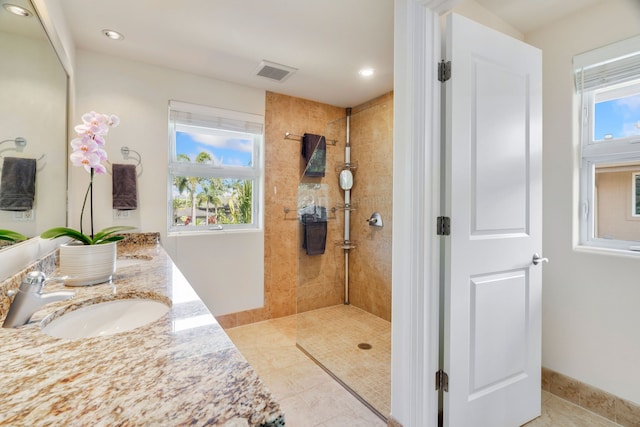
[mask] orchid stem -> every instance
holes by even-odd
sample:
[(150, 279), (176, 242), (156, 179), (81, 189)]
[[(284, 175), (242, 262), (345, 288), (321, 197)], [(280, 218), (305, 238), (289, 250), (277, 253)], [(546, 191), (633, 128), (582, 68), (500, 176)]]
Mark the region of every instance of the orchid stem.
[(93, 188), (92, 188), (94, 173), (94, 168), (91, 168), (90, 189), (90, 215), (91, 235), (91, 239), (95, 238), (94, 237), (94, 224), (93, 217), (94, 219), (93, 210)]
[(92, 167), (90, 173), (91, 174), (90, 181), (89, 185), (85, 194), (82, 207), (80, 218), (80, 233), (83, 234), (83, 217), (86, 204), (90, 191), (91, 193), (90, 207), (91, 209), (91, 238), (93, 238), (93, 207), (92, 186), (94, 173), (94, 169)]

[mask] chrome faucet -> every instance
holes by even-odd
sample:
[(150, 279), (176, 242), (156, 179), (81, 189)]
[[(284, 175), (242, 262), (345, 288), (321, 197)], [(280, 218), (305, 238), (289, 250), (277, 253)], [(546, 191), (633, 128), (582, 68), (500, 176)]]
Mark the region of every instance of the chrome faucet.
[(60, 278), (55, 278), (47, 279), (44, 273), (37, 271), (32, 271), (25, 276), (18, 291), (9, 292), (15, 296), (3, 324), (3, 328), (12, 328), (21, 326), (27, 323), (35, 312), (41, 307), (51, 302), (66, 300), (74, 297), (76, 292), (68, 291), (62, 291), (43, 293), (44, 286), (48, 283), (61, 280)]

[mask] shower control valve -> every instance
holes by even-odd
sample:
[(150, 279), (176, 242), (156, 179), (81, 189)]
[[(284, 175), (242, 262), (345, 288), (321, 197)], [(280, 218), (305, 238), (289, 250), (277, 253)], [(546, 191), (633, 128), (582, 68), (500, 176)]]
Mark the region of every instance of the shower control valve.
[(377, 212), (375, 212), (371, 214), (370, 218), (365, 220), (367, 221), (370, 226), (381, 227), (383, 226), (382, 218), (380, 214)]

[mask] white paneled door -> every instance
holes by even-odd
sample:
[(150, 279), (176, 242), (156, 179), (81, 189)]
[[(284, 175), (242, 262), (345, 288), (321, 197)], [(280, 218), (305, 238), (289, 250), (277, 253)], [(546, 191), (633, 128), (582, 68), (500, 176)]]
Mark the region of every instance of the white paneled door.
[(444, 371), (449, 375), (448, 391), (444, 393), (444, 425), (452, 427), (517, 427), (539, 415), (541, 394), (541, 265), (532, 263), (533, 255), (542, 251), (542, 184), (541, 180), (542, 120), (541, 52), (537, 49), (457, 15), (448, 15), (446, 59), (451, 61), (451, 78), (445, 84), (445, 212), (451, 219), (450, 236), (444, 237)]

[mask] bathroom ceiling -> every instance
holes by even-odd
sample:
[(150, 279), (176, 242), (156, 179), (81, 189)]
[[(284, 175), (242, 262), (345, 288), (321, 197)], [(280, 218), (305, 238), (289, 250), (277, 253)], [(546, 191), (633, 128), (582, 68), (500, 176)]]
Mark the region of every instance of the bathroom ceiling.
[[(192, 0), (186, 1), (164, 0), (111, 0), (107, 1), (61, 0), (62, 8), (77, 48), (89, 50), (148, 63), (342, 107), (355, 106), (393, 89), (393, 0)], [(524, 33), (600, 0), (476, 0)], [(254, 75), (262, 59), (299, 69), (289, 78), (281, 83)], [(114, 29), (124, 34), (124, 41), (111, 41), (101, 34), (103, 29)], [(357, 73), (364, 67), (375, 68), (375, 74), (367, 79)]]
[[(76, 46), (80, 49), (95, 51), (185, 71), (214, 78), (343, 107), (355, 106), (393, 89), (393, 0), (192, 0), (186, 1), (164, 0), (111, 0), (105, 1), (61, 0), (62, 8)], [(299, 69), (282, 83), (254, 75), (262, 59)], [(102, 29), (114, 29), (124, 34), (124, 41), (111, 41), (101, 34)], [(375, 75), (363, 79), (357, 72), (364, 67), (375, 68)]]

